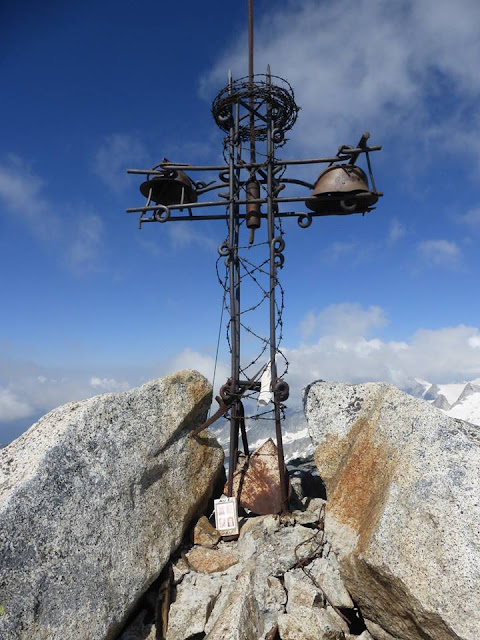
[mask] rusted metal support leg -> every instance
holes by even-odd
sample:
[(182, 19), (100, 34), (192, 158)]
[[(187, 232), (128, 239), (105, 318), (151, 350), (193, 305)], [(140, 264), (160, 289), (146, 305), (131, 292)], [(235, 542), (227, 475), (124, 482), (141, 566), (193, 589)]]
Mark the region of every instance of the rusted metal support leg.
[[(268, 159), (267, 174), (267, 204), (268, 226), (268, 236), (270, 252), (270, 259), (269, 263), (270, 269), (269, 301), (270, 311), (270, 337), (269, 342), (272, 391), (274, 392), (274, 405), (278, 462), (279, 481), (281, 493), (281, 508), (282, 512), (288, 511), (288, 504), (287, 481), (285, 469), (281, 423), (280, 401), (275, 390), (277, 378), (276, 355), (277, 351), (276, 340), (276, 309), (275, 294), (277, 282), (274, 242), (275, 234), (275, 210), (273, 200), (273, 171), (274, 155), (273, 122), (270, 106), (267, 106), (267, 155)], [(271, 83), (269, 67), (267, 73), (267, 85)]]
[(236, 469), (238, 457), (238, 443), (239, 421), (238, 409), (239, 401), (236, 401), (231, 409), (230, 424), (230, 435), (229, 458), (228, 485), (227, 483), (227, 496), (231, 498), (233, 491), (233, 477)]
[(249, 450), (246, 430), (245, 421), (245, 413), (243, 403), (239, 400), (239, 421), (242, 440), (243, 449), (245, 456), (249, 457)]
[(275, 419), (276, 437), (277, 443), (278, 463), (281, 491), (282, 513), (287, 512), (288, 510), (288, 478), (284, 458), (283, 442), (282, 435), (281, 419), (280, 402), (276, 397), (274, 403)]

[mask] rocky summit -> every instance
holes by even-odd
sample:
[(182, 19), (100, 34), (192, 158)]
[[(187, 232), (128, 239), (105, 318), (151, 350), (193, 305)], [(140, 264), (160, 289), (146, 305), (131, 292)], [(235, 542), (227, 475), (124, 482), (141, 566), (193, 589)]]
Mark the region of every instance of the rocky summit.
[(416, 399), (387, 384), (312, 383), (304, 392), (304, 411), (315, 457), (291, 460), (288, 466), (292, 490), (288, 513), (260, 515), (240, 506), (240, 536), (222, 539), (215, 527), (212, 498), (221, 497), (225, 481), (222, 447), (207, 430), (194, 437), (186, 436), (204, 421), (211, 399), (211, 387), (199, 373), (184, 371), (121, 394), (108, 394), (58, 408), (33, 425), (29, 431), (0, 452), (0, 638), (7, 640), (362, 640), (479, 640), (480, 558), (479, 545), (480, 427), (450, 417), (424, 399)]

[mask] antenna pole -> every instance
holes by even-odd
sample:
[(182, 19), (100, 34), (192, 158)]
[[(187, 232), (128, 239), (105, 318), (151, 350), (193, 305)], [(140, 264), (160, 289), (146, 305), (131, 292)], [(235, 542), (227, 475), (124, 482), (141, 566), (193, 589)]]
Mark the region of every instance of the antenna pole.
[[(254, 76), (254, 17), (253, 0), (248, 0), (248, 65), (249, 87), (252, 92), (250, 99), (250, 105), (251, 109), (250, 118), (250, 160), (251, 164), (256, 163), (255, 136), (255, 116), (253, 112), (254, 104), (253, 90)], [(251, 178), (255, 179), (255, 171), (253, 168)]]

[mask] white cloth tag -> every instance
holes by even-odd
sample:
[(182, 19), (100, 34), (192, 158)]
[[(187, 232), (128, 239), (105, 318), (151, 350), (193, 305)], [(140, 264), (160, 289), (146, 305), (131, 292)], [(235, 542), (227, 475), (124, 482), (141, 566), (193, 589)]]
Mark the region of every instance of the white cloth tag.
[(260, 391), (257, 402), (257, 406), (264, 406), (268, 404), (273, 401), (273, 393), (271, 390), (271, 365), (269, 361), (261, 377), (260, 384)]

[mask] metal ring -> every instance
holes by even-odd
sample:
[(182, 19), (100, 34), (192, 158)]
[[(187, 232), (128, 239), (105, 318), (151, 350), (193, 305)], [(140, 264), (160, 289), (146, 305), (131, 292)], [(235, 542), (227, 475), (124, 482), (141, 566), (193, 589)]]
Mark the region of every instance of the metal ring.
[(282, 252), (285, 248), (285, 242), (282, 236), (276, 236), (272, 241), (273, 247), (275, 254), (278, 254)]
[(279, 106), (273, 106), (271, 109), (270, 113), (272, 118), (274, 121), (278, 119), (281, 114), (281, 108), (280, 110)]
[(231, 111), (225, 111), (217, 114), (217, 118), (219, 122), (219, 123), (224, 124), (228, 123), (232, 118), (232, 114)]
[(229, 183), (230, 178), (229, 175), (229, 170), (226, 170), (219, 173), (219, 178), (222, 182)]
[(232, 399), (233, 393), (231, 381), (229, 380), (221, 387), (219, 392), (222, 399), (227, 402)]
[(274, 266), (277, 268), (282, 268), (284, 263), (285, 259), (284, 255), (280, 253), (274, 255)]
[(202, 181), (193, 182), (195, 190), (201, 190), (205, 188), (206, 188), (207, 184), (206, 182)]
[(158, 222), (164, 223), (165, 222), (169, 220), (170, 216), (170, 208), (164, 205), (157, 205), (159, 208), (154, 211), (154, 219)]
[(225, 257), (230, 255), (231, 249), (227, 242), (223, 242), (218, 248), (218, 252), (220, 256)]
[(312, 215), (307, 213), (300, 215), (297, 220), (298, 225), (302, 228), (306, 228), (309, 227), (312, 223)]
[[(345, 200), (340, 200), (340, 205), (343, 210), (348, 213), (352, 213), (356, 209), (357, 205), (357, 202), (353, 199), (347, 200), (349, 199), (343, 199)], [(350, 201), (353, 204), (346, 204)]]
[(272, 132), (272, 137), (274, 142), (278, 144), (279, 143), (283, 142), (285, 138), (285, 135), (282, 129), (278, 128), (274, 128)]
[(287, 382), (281, 379), (278, 379), (275, 386), (275, 392), (278, 396), (279, 400), (283, 402), (287, 400), (289, 396), (289, 386)]

